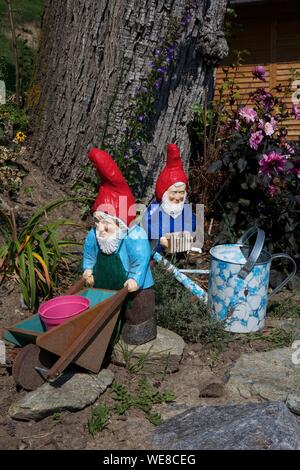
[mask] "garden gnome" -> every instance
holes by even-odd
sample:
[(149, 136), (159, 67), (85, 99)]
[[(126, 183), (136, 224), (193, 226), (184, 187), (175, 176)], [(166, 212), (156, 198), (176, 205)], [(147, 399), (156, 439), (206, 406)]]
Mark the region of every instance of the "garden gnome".
[(95, 225), (89, 232), (85, 240), (83, 260), (83, 276), (88, 286), (99, 288), (117, 290), (126, 286), (129, 292), (125, 314), (125, 321), (122, 331), (122, 339), (129, 344), (143, 344), (155, 338), (157, 331), (154, 315), (154, 300), (153, 279), (149, 264), (151, 255), (150, 245), (146, 234), (142, 227), (131, 224), (136, 216), (135, 200), (127, 183), (116, 164), (110, 155), (104, 151), (94, 148), (89, 152), (88, 156), (98, 171), (101, 179), (101, 184), (98, 195), (92, 209)]
[(161, 252), (168, 247), (170, 234), (185, 234), (188, 241), (191, 242), (193, 238), (192, 233), (196, 231), (196, 217), (189, 204), (185, 204), (186, 200), (188, 185), (188, 180), (183, 168), (179, 149), (176, 144), (169, 144), (167, 147), (167, 160), (166, 165), (159, 176), (156, 183), (155, 193), (156, 199), (147, 208), (143, 216), (143, 225), (148, 235), (149, 241), (157, 240), (157, 244), (156, 251)]

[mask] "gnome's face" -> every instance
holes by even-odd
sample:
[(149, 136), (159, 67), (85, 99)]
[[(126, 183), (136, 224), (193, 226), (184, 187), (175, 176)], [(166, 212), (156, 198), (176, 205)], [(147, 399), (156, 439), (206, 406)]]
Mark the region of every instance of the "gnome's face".
[(186, 185), (183, 183), (179, 183), (171, 186), (167, 191), (169, 202), (172, 204), (177, 205), (183, 202), (184, 202), (186, 195)]
[(167, 191), (164, 194), (162, 200), (162, 207), (165, 212), (175, 218), (179, 216), (182, 212), (184, 204), (186, 197), (186, 184), (179, 182), (169, 187)]
[(126, 232), (127, 228), (123, 222), (119, 220), (119, 223), (113, 218), (101, 212), (94, 212), (94, 219), (96, 227), (96, 237), (100, 247), (101, 251), (106, 254), (110, 254), (114, 253), (117, 249), (119, 244), (120, 239), (123, 237), (125, 232)]
[(105, 239), (114, 238), (114, 236), (119, 229), (119, 227), (114, 219), (113, 219), (109, 217), (104, 217), (96, 213), (94, 216), (95, 226), (96, 224), (96, 230), (98, 235), (101, 239)]

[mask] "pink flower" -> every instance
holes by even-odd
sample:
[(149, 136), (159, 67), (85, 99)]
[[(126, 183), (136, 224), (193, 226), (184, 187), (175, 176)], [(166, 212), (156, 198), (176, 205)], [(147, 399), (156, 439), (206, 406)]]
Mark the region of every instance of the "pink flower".
[(274, 129), (272, 125), (270, 124), (272, 123), (267, 122), (266, 124), (265, 122), (264, 129), (265, 133), (267, 136), (271, 136), (274, 132)]
[(247, 123), (252, 123), (254, 122), (257, 115), (256, 111), (252, 108), (248, 107), (244, 107), (240, 109), (238, 113)]
[(252, 149), (257, 150), (264, 137), (262, 131), (259, 131), (255, 132), (250, 135), (249, 144)]
[(235, 119), (234, 122), (234, 129), (238, 131), (240, 130), (240, 127), (241, 125), (239, 120)]
[(300, 118), (300, 114), (298, 110), (298, 108), (296, 104), (293, 104), (292, 106), (292, 110), (291, 112), (293, 116), (295, 119), (299, 119)]
[(269, 185), (268, 189), (268, 193), (272, 198), (276, 196), (279, 192), (280, 191), (279, 188), (273, 185)]
[(266, 81), (266, 78), (267, 74), (263, 66), (256, 66), (252, 69), (252, 73), (255, 78), (257, 78), (262, 81)]
[(295, 154), (295, 150), (294, 149), (291, 145), (286, 142), (285, 142), (283, 146), (283, 147), (288, 153), (288, 154), (292, 155)]
[(270, 123), (274, 130), (275, 130), (277, 126), (277, 122), (275, 118), (273, 117), (271, 117)]
[(273, 172), (277, 174), (281, 172), (283, 172), (286, 162), (286, 157), (283, 155), (279, 154), (274, 151), (273, 151), (268, 154), (264, 154), (262, 158), (260, 159), (259, 164), (260, 168), (259, 173), (263, 174), (263, 175), (271, 177)]
[(265, 125), (265, 121), (264, 123), (263, 119), (259, 119), (258, 124), (258, 128), (263, 130)]

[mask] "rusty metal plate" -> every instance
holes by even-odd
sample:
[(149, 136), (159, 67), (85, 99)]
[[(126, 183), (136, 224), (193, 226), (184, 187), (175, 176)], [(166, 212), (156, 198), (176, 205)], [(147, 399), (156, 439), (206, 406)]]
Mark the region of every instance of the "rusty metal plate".
[(40, 386), (45, 382), (39, 373), (35, 369), (35, 367), (39, 367), (48, 369), (55, 363), (55, 356), (47, 351), (40, 349), (36, 344), (28, 344), (20, 350), (14, 361), (12, 369), (12, 375), (17, 385), (21, 386), (24, 390), (34, 390)]

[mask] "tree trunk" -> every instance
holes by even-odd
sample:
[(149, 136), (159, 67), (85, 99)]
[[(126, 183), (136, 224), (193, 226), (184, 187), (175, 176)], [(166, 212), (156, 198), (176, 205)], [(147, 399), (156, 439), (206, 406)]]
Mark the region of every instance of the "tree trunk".
[[(56, 179), (69, 184), (80, 178), (83, 164), (87, 163), (86, 153), (93, 145), (103, 149), (105, 137), (110, 134), (117, 141), (128, 117), (129, 97), (134, 95), (141, 86), (141, 81), (147, 72), (155, 50), (160, 44), (166, 33), (171, 18), (183, 16), (185, 6), (196, 1), (164, 0), (48, 0), (43, 18), (42, 33), (39, 56), (33, 84), (28, 101), (33, 111), (31, 120), (33, 132), (32, 144), (34, 160)], [(168, 72), (162, 84), (152, 118), (152, 132), (150, 141), (146, 142), (143, 148), (144, 163), (140, 163), (140, 196), (152, 190), (155, 178), (165, 161), (167, 143), (177, 143), (181, 150), (184, 163), (188, 167), (190, 148), (188, 132), (192, 104), (201, 102), (205, 94), (211, 95), (214, 83), (213, 76), (214, 67), (227, 53), (227, 44), (222, 33), (227, 0), (198, 0), (191, 19), (179, 40), (176, 52), (176, 61)]]

